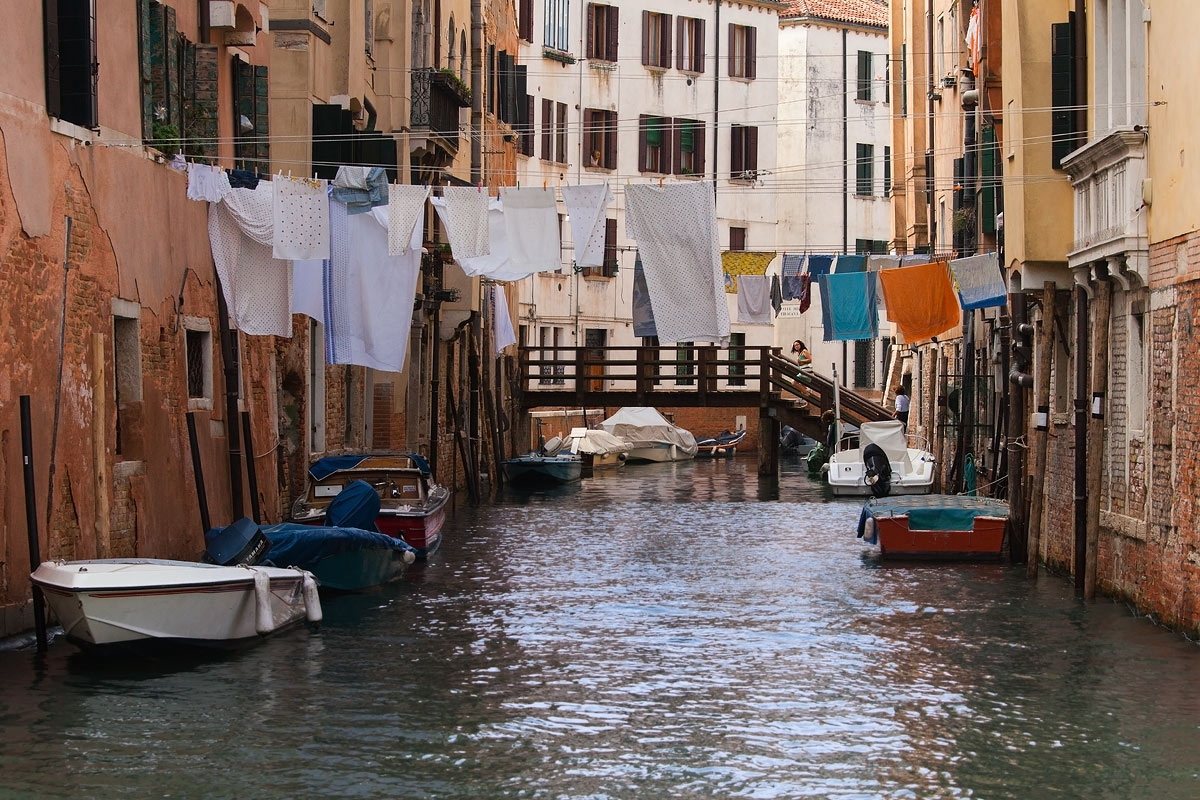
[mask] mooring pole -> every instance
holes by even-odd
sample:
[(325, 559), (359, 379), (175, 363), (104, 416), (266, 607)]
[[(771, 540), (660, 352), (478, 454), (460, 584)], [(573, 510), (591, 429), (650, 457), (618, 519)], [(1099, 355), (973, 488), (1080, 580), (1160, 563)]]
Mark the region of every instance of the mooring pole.
[(203, 474), (202, 462), (199, 451), (194, 412), (188, 412), (186, 416), (196, 491), (202, 525), (202, 534), (207, 533), (211, 526)]
[[(32, 437), (30, 403), (30, 395), (21, 395), (19, 399), (22, 445), (25, 504), (30, 570), (35, 570), (41, 564), (38, 528), (36, 514), (36, 502), (32, 447)], [(35, 583), (32, 588), (34, 618), (38, 652), (45, 652), (48, 646), (43, 593)]]
[(251, 434), (251, 420), (249, 411), (242, 411), (241, 416), (247, 472), (248, 486), (251, 495), (250, 500), (253, 520), (257, 523), (261, 522), (259, 498), (257, 486), (255, 454)]
[(1087, 407), (1088, 373), (1088, 304), (1087, 287), (1078, 284), (1075, 288), (1075, 309), (1076, 337), (1074, 354), (1076, 379), (1074, 406), (1075, 423), (1074, 484), (1074, 539), (1075, 549), (1074, 580), (1075, 594), (1080, 597), (1084, 597), (1087, 562), (1087, 436), (1088, 411)]

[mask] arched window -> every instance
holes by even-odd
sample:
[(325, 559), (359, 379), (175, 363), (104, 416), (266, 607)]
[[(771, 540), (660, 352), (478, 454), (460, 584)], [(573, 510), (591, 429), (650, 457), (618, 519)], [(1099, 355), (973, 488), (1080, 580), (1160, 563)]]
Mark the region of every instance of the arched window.
[(468, 68), (468, 53), (465, 27), (460, 34), (460, 66), (459, 64), (460, 79), (465, 83), (467, 82)]
[(430, 0), (425, 0), (424, 7), (424, 23), (422, 29), (423, 41), (422, 58), (421, 67), (427, 67), (432, 64), (433, 44), (433, 38), (434, 34)]
[(414, 17), (412, 29), (412, 64), (414, 68), (421, 68), (425, 66), (424, 48), (425, 42), (425, 38), (424, 29), (427, 18), (418, 5), (414, 11)]
[(451, 13), (448, 26), (448, 55), (446, 67), (453, 71), (455, 64), (455, 39), (454, 34), (455, 26), (453, 13)]

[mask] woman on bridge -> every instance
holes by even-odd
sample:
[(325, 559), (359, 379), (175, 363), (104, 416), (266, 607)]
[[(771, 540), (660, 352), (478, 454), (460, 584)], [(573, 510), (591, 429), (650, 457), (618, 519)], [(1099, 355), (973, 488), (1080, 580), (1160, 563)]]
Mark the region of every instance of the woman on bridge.
[(812, 367), (811, 355), (803, 341), (798, 339), (793, 342), (788, 358), (797, 364), (798, 369), (793, 382), (802, 397), (814, 398), (819, 396), (806, 385), (811, 383)]

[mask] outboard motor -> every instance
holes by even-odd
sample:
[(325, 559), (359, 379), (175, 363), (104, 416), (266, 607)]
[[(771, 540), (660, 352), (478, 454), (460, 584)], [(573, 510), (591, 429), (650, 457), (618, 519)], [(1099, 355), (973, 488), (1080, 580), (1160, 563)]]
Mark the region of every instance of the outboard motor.
[(862, 451), (865, 481), (875, 497), (885, 497), (889, 495), (892, 472), (889, 459), (885, 451), (876, 444), (870, 443)]
[(263, 561), (271, 546), (270, 541), (261, 530), (259, 526), (250, 519), (245, 517), (228, 526), (210, 529), (205, 535), (206, 548), (203, 557), (203, 562), (226, 566), (257, 565)]

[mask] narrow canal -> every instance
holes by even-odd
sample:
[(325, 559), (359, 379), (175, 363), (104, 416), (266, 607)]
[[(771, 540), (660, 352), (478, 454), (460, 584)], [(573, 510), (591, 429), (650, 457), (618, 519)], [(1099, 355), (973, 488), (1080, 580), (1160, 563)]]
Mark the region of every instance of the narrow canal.
[(833, 501), (794, 464), (775, 482), (759, 482), (753, 459), (629, 467), (555, 494), (511, 497), (499, 506), (456, 512), (442, 551), (422, 570), (380, 593), (329, 599), (319, 633), (296, 629), (244, 652), (196, 661), (96, 661), (59, 640), (40, 667), (28, 651), (0, 651), (0, 797), (724, 798), (930, 798), (1193, 798), (1200, 795), (1200, 649), (1109, 601), (1081, 606), (1061, 578), (1026, 581), (1022, 570), (995, 566), (881, 566), (852, 535), (858, 504)]

